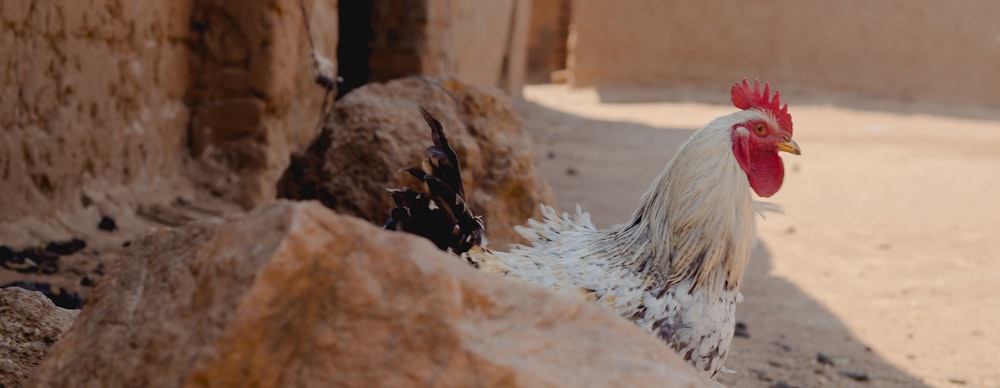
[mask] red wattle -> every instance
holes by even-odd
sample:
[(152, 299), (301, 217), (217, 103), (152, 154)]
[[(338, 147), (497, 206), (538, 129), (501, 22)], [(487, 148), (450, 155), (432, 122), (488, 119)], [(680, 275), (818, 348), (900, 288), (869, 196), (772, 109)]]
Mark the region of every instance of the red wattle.
[(748, 179), (751, 187), (760, 197), (769, 197), (775, 194), (779, 190), (782, 185), (784, 176), (784, 169), (782, 160), (776, 151), (764, 151), (751, 156), (750, 168), (747, 172)]

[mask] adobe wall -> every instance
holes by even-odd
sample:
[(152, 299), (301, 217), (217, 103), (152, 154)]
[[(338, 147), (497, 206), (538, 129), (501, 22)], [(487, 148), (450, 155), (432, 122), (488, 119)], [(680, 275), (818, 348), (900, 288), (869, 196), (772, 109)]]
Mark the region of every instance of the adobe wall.
[[(163, 182), (175, 181), (181, 175), (189, 110), (183, 99), (190, 83), (185, 42), (193, 1), (159, 1), (139, 6), (136, 2), (99, 0), (63, 1), (3, 1), (3, 32), (0, 36), (0, 142), (0, 224), (28, 217), (44, 218), (90, 206), (96, 201), (116, 201), (140, 195)], [(129, 187), (135, 190), (127, 195), (109, 187)]]
[(527, 82), (534, 83), (546, 83), (550, 81), (552, 72), (566, 68), (567, 40), (569, 24), (570, 0), (533, 0), (530, 26), (528, 36), (526, 74)]
[(674, 0), (573, 0), (570, 46), (570, 83), (575, 86), (626, 84), (661, 84), (679, 82), (726, 84), (745, 76), (771, 80), (782, 85), (841, 90), (884, 96), (1000, 104), (1000, 27), (997, 23), (1000, 1), (974, 0), (955, 3), (930, 0), (845, 1), (779, 0), (764, 2), (725, 0), (706, 2)]
[(501, 0), (491, 1), (469, 0), (412, 0), (412, 1), (373, 2), (372, 25), (374, 32), (370, 62), (371, 82), (378, 82), (416, 74), (432, 76), (452, 75), (478, 86), (495, 86), (511, 94), (519, 94), (524, 78), (527, 38), (531, 9), (530, 0)]
[[(308, 142), (316, 132), (324, 92), (314, 83), (315, 71), (298, 0), (260, 0), (256, 1), (198, 0), (190, 18), (192, 29), (190, 44), (193, 53), (189, 59), (192, 86), (187, 94), (187, 101), (192, 110), (189, 128), (190, 152), (197, 162), (190, 175), (199, 186), (248, 208), (275, 197), (274, 184), (288, 163), (289, 155)], [(338, 24), (336, 0), (313, 0), (305, 2), (316, 49), (332, 65), (323, 71), (335, 77)]]
[[(310, 139), (318, 116), (322, 92), (312, 83), (313, 73), (297, 0), (230, 2), (211, 0), (163, 0), (139, 2), (119, 0), (11, 0), (0, 3), (0, 191), (0, 243), (14, 245), (93, 234), (101, 214), (136, 220), (144, 208), (170, 206), (179, 198), (216, 197), (247, 207), (274, 196), (273, 182), (287, 163), (289, 152)], [(308, 1), (314, 28), (329, 31), (318, 42), (329, 57), (336, 58), (336, 2)]]

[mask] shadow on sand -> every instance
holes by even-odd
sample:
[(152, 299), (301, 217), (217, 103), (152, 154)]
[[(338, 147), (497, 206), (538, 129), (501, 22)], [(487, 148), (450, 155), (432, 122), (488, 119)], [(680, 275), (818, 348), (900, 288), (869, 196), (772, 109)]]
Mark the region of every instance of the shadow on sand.
[[(809, 295), (788, 280), (770, 275), (772, 257), (764, 240), (755, 248), (743, 285), (745, 300), (737, 309), (737, 319), (747, 325), (749, 338), (736, 338), (727, 366), (737, 373), (720, 377), (724, 384), (735, 387), (760, 387), (779, 386), (782, 381), (788, 386), (807, 387), (822, 385), (837, 386), (921, 387), (926, 385), (883, 359), (857, 338), (846, 325)], [(682, 143), (694, 132), (695, 128), (662, 128), (631, 122), (593, 120), (555, 110), (527, 101), (517, 102), (517, 109), (533, 137), (537, 165), (554, 189), (561, 209), (568, 210), (579, 204), (590, 213), (599, 228), (626, 221), (636, 207), (640, 196)], [(817, 360), (819, 352), (824, 354), (823, 360)]]

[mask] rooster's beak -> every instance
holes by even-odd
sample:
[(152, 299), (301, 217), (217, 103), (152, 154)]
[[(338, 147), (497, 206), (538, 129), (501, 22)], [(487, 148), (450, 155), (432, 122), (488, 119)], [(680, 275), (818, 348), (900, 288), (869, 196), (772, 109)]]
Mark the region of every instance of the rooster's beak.
[(781, 151), (787, 152), (796, 155), (801, 155), (801, 151), (797, 143), (794, 140), (788, 139), (785, 141), (776, 143), (777, 149)]

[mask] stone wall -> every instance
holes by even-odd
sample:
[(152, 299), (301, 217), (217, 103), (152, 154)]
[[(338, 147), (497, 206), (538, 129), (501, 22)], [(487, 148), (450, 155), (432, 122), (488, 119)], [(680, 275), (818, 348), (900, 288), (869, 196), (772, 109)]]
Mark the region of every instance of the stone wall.
[(771, 80), (787, 87), (800, 86), (894, 97), (1000, 104), (1000, 48), (998, 44), (1000, 1), (974, 0), (957, 3), (928, 0), (863, 1), (779, 0), (765, 3), (730, 0), (703, 2), (672, 0), (574, 0), (572, 7), (572, 29), (570, 43), (570, 82), (576, 86), (688, 82), (727, 84), (744, 76)]

